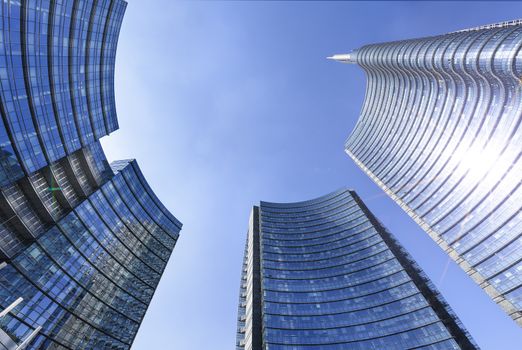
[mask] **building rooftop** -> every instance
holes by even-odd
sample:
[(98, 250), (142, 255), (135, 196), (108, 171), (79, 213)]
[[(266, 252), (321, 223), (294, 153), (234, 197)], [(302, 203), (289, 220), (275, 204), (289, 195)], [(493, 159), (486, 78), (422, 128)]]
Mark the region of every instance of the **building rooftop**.
[(456, 31), (450, 33), (455, 33), (473, 31), (481, 30), (485, 29), (502, 28), (513, 26), (517, 26), (522, 25), (522, 19), (515, 19), (517, 20), (513, 20), (484, 25)]

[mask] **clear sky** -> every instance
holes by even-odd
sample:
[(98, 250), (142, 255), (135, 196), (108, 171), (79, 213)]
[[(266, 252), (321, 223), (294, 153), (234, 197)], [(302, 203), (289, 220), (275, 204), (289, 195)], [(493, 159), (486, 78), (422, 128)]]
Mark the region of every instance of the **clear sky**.
[(522, 13), (522, 3), (512, 2), (235, 2), (178, 2), (170, 0), (130, 1), (120, 35), (116, 72), (116, 95), (120, 130), (102, 140), (109, 159), (136, 158), (149, 182), (161, 200), (185, 224), (179, 240), (136, 339), (133, 349), (228, 350), (234, 348), (240, 271), (250, 209), (261, 200), (287, 202), (311, 199), (344, 186), (355, 189), (371, 209), (408, 250), (437, 286), (483, 350), (518, 350), (522, 348), (522, 330), (458, 267), (441, 250), (406, 214), (360, 171), (344, 152), (343, 145), (358, 117), (364, 96), (365, 78), (360, 67), (328, 61), (324, 58), (335, 53), (344, 53), (365, 44), (437, 34), (514, 18)]

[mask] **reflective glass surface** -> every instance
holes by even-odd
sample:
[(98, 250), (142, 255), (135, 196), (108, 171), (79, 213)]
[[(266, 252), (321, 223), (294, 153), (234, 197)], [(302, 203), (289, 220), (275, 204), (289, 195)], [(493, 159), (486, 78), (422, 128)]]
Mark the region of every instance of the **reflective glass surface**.
[(35, 241), (18, 253), (7, 265), (0, 269), (0, 307), (6, 307), (20, 296), (24, 300), (10, 314), (0, 320), (0, 327), (16, 341), (20, 342), (37, 327), (43, 327), (27, 349), (51, 349), (63, 347), (71, 349), (129, 349), (178, 237), (181, 226), (178, 220), (170, 220), (168, 215), (156, 204), (158, 200), (144, 180), (135, 161), (127, 161), (120, 165), (120, 170), (58, 221), (56, 225), (38, 235)]
[(98, 139), (118, 129), (114, 95), (114, 67), (119, 32), (127, 4), (124, 0), (4, 0), (0, 5), (0, 310), (14, 306), (0, 321), (0, 348), (6, 340), (10, 345), (28, 343), (24, 349), (129, 349), (179, 236), (182, 225), (165, 207), (152, 191), (135, 161), (128, 160), (109, 165)]
[(346, 151), (367, 174), (411, 215), (475, 280), (479, 282), (512, 317), (522, 325), (521, 293), (522, 283), (522, 205), (522, 102), (522, 91), (520, 79), (522, 72), (522, 27), (519, 21), (508, 24), (482, 27), (433, 37), (364, 46), (352, 55), (368, 76), (367, 92), (361, 116), (346, 145)]
[[(259, 208), (260, 274), (261, 278), (263, 349), (400, 349), (419, 348), (444, 349), (474, 349), (475, 345), (456, 317), (426, 277), (400, 245), (374, 218), (354, 192), (342, 190), (313, 200), (286, 204), (262, 202)], [(243, 266), (238, 325), (237, 349), (262, 350), (249, 342), (251, 318), (250, 293), (256, 293), (251, 284), (255, 274), (255, 255), (249, 254), (255, 235), (249, 235)]]
[(1, 113), (0, 132), (0, 187), (22, 178), (24, 173), (32, 173), (88, 145), (118, 128), (114, 98), (114, 68), (117, 39), (127, 2), (120, 0), (87, 1), (43, 0), (9, 1), (0, 2), (0, 89)]

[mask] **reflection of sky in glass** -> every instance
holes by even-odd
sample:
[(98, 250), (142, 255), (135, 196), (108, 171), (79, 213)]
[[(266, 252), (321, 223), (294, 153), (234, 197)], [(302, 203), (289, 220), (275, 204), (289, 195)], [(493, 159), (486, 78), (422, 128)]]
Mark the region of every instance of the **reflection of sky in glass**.
[[(485, 288), (490, 284), (510, 302), (497, 299), (514, 319), (522, 320), (522, 313), (515, 312), (514, 305), (520, 304), (518, 289), (522, 286), (522, 268), (518, 267), (522, 260), (522, 224), (520, 217), (522, 198), (522, 163), (519, 159), (521, 151), (521, 88), (516, 64), (522, 57), (515, 56), (522, 45), (522, 26), (515, 25), (499, 29), (463, 32), (416, 41), (370, 46), (358, 50), (358, 62), (367, 71), (369, 82), (365, 106), (356, 128), (346, 144), (347, 152), (362, 165), (373, 178), (380, 180), (380, 185), (396, 198), (416, 220), (427, 227), (436, 238), (440, 237), (449, 248), (464, 257), (463, 268), (480, 282), (487, 280)], [(411, 118), (411, 111), (416, 111), (416, 118)], [(495, 298), (498, 293), (488, 290)], [(418, 98), (428, 94), (430, 99)]]
[(24, 174), (30, 174), (94, 142), (117, 129), (113, 89), (115, 56), (118, 33), (127, 3), (122, 0), (117, 0), (111, 3), (101, 2), (95, 6), (87, 2), (79, 5), (69, 2), (60, 3), (50, 2), (39, 5), (33, 3), (26, 5), (19, 1), (7, 1), (0, 9), (0, 112), (2, 116), (0, 123), (0, 186), (4, 186), (21, 178)]
[(106, 182), (49, 229), (39, 235), (34, 243), (29, 243), (7, 265), (0, 268), (0, 298), (3, 305), (8, 305), (20, 296), (24, 300), (13, 311), (0, 320), (2, 331), (19, 343), (27, 338), (37, 326), (41, 327), (29, 348), (38, 349), (62, 345), (77, 349), (96, 349), (100, 348), (129, 349), (179, 235), (181, 224), (163, 207), (142, 177), (136, 161), (118, 163), (119, 172)]
[(318, 198), (299, 203), (279, 203), (261, 202), (259, 234), (261, 260), (260, 265), (262, 305), (254, 303), (256, 291), (253, 263), (256, 259), (251, 248), (254, 237), (249, 230), (247, 249), (241, 282), (241, 294), (238, 321), (237, 350), (249, 349), (251, 345), (254, 310), (262, 310), (263, 342), (268, 349), (293, 349), (300, 346), (315, 349), (359, 349), (372, 348), (401, 349), (432, 345), (446, 349), (475, 348), (460, 324), (451, 314), (429, 282), (420, 279), (421, 274), (391, 236), (375, 223), (373, 217), (363, 206), (354, 192), (342, 190)]

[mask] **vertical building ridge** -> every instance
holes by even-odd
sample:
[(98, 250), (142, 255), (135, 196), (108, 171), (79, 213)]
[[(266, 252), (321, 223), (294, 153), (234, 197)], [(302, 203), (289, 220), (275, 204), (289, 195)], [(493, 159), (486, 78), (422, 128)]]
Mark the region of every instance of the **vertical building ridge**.
[(127, 2), (122, 0), (54, 1), (39, 3), (25, 0), (20, 2), (7, 2), (0, 7), (2, 42), (0, 46), (0, 94), (2, 121), (0, 125), (0, 133), (3, 156), (0, 160), (0, 186), (5, 186), (93, 143), (118, 128), (114, 97), (114, 68), (118, 36)]
[(359, 167), (393, 199), (508, 313), (518, 324), (522, 325), (522, 166), (521, 156), (522, 86), (522, 28), (520, 19), (424, 38), (368, 45), (358, 49), (352, 59), (366, 71), (368, 79), (366, 96), (360, 118), (345, 145), (346, 151)]
[(0, 348), (9, 350), (22, 349), (130, 349), (179, 236), (182, 225), (152, 191), (134, 158), (109, 164), (98, 139), (118, 129), (114, 95), (114, 67), (118, 37), (127, 3), (122, 0), (56, 0), (40, 2), (23, 0), (1, 2), (0, 7), (0, 251)]

